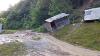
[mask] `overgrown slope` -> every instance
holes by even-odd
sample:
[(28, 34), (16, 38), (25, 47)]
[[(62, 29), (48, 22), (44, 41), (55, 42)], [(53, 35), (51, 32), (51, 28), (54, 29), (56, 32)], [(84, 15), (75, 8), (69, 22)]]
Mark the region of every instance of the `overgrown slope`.
[[(81, 26), (74, 31), (70, 33), (69, 33), (70, 31), (73, 30), (72, 26), (71, 27), (67, 27), (67, 26), (61, 30), (56, 33), (55, 33), (55, 35), (59, 39), (73, 44), (81, 45), (81, 46), (87, 47), (87, 48), (96, 49), (96, 50), (100, 50), (100, 22), (97, 22), (97, 23), (94, 22), (94, 23), (83, 23), (83, 24), (81, 24)], [(68, 30), (71, 29), (70, 31)], [(72, 28), (72, 29), (71, 28)]]
[(13, 7), (9, 8), (9, 10), (4, 12), (2, 12), (4, 13), (0, 16), (7, 19), (7, 21), (5, 25), (5, 28), (10, 29), (21, 29), (19, 28), (27, 29), (36, 28), (41, 27), (41, 26), (44, 22), (44, 20), (50, 17), (60, 13), (66, 13), (73, 14), (74, 9), (76, 9), (80, 7), (81, 5), (82, 7), (82, 5), (85, 0), (76, 0), (78, 1), (74, 0), (22, 0), (22, 1)]
[[(80, 18), (82, 19), (83, 12), (80, 11), (80, 8), (85, 5), (84, 4), (88, 5), (86, 4), (92, 0), (22, 0), (22, 1), (13, 7), (9, 8), (8, 11), (6, 11), (1, 14), (0, 13), (0, 17), (5, 19), (6, 20), (1, 20), (0, 18), (0, 22), (4, 24), (4, 28), (9, 29), (38, 29), (36, 28), (40, 29), (44, 27), (40, 27), (45, 23), (44, 20), (46, 19), (57, 14), (62, 13), (66, 13), (70, 14), (71, 19), (73, 19), (79, 22)], [(95, 1), (92, 5), (91, 7), (100, 7), (99, 4), (98, 0), (95, 0)]]

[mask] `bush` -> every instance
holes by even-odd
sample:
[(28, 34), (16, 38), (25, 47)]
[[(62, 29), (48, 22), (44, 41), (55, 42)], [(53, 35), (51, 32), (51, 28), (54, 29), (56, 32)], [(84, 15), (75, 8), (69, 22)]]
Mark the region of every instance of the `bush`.
[(37, 28), (34, 30), (32, 31), (41, 32), (47, 32), (47, 31), (43, 26), (39, 26), (41, 27)]

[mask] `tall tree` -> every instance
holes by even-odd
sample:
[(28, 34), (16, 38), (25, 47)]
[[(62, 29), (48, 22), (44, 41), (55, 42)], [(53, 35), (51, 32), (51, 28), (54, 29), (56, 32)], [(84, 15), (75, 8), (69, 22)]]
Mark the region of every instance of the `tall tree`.
[(49, 14), (52, 15), (56, 15), (56, 14), (64, 12), (65, 13), (69, 13), (72, 9), (72, 4), (70, 0), (51, 0), (50, 9)]
[(44, 20), (48, 18), (49, 17), (48, 12), (49, 12), (49, 8), (51, 0), (37, 0), (37, 3), (34, 9), (33, 7), (31, 10), (31, 16), (34, 16), (32, 18), (34, 22), (33, 23), (33, 27), (37, 28), (38, 27), (44, 23)]

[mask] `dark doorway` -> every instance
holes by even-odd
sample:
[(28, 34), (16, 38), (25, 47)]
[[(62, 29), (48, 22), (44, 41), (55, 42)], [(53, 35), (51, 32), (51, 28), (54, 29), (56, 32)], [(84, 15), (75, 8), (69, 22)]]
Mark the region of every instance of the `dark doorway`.
[(55, 22), (51, 22), (51, 27), (55, 29), (56, 29), (56, 27)]

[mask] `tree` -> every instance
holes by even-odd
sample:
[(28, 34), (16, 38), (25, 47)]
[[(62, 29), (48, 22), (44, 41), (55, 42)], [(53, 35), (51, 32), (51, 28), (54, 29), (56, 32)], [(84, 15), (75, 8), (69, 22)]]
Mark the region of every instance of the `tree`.
[(54, 15), (61, 13), (70, 13), (72, 10), (72, 4), (70, 0), (51, 0), (50, 9), (49, 14), (53, 16)]
[(31, 10), (31, 14), (33, 21), (33, 27), (36, 28), (41, 26), (39, 25), (41, 25), (45, 22), (43, 21), (49, 17), (48, 13), (49, 11), (50, 1), (52, 0), (37, 0), (37, 3), (34, 9), (33, 7)]
[(7, 19), (7, 24), (6, 28), (14, 29), (25, 28), (23, 29), (37, 28), (44, 24), (46, 19), (57, 14), (62, 13), (67, 13), (72, 14), (74, 9), (72, 8), (77, 8), (81, 6), (84, 1), (87, 1), (85, 0), (22, 0), (22, 1), (13, 7), (10, 7), (8, 10), (8, 11), (2, 13), (1, 16), (2, 17)]

